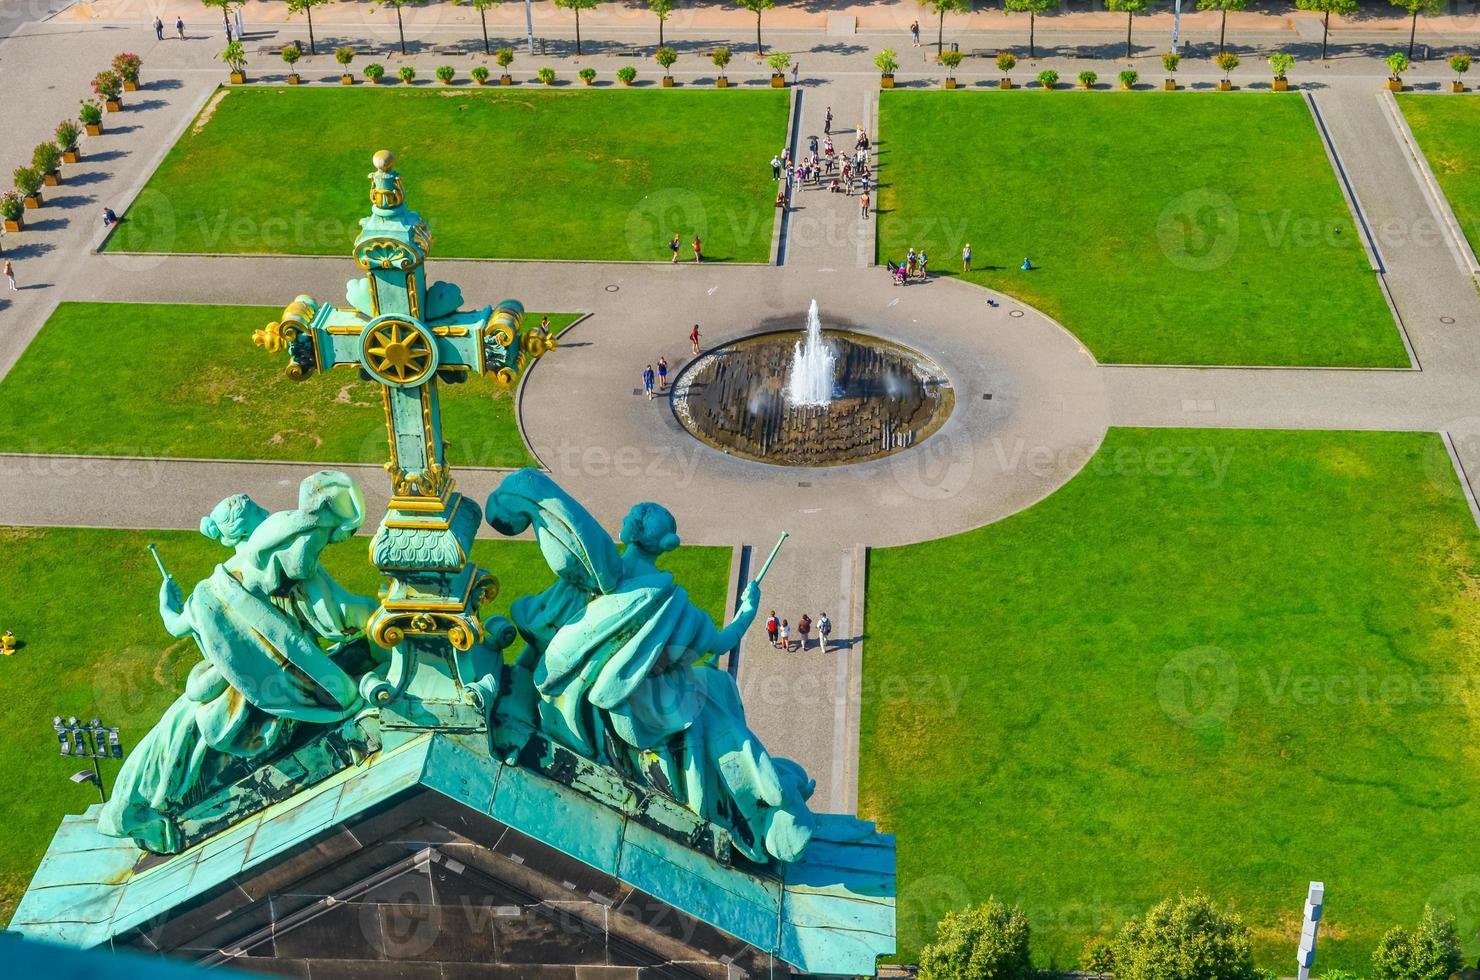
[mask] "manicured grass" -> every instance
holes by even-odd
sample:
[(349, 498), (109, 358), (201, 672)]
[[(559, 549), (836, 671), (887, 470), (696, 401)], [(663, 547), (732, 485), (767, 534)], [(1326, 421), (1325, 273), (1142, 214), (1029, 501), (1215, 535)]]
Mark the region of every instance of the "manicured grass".
[[(379, 463), (386, 455), (385, 415), (379, 387), (345, 366), (296, 382), (285, 375), (286, 354), (270, 354), (252, 344), (252, 331), (281, 316), (281, 308), (158, 304), (62, 303), (0, 385), (0, 451), (38, 453)], [(535, 466), (518, 432), (512, 390), (500, 388), (491, 378), (475, 377), (460, 385), (441, 385), (444, 428), (452, 445), (448, 453), (454, 466)], [(562, 331), (579, 317), (575, 314), (550, 314), (552, 333)], [(538, 324), (542, 313), (529, 313), (525, 323)], [(100, 356), (99, 338), (106, 338), (106, 356)]]
[(900, 960), (913, 963), (943, 910), (994, 896), (1022, 903), (1033, 920), (1036, 957), (1070, 967), (1088, 935), (1107, 934), (1166, 895), (1199, 888), (1239, 909), (1255, 931), (1260, 962), (1288, 974), (1307, 881), (1324, 880), (1328, 889), (1321, 964), (1365, 970), (1371, 948), (1391, 924), (1416, 921), (1426, 900), (1459, 914), (1471, 961), (1477, 952), (1470, 878), (1472, 813), (1480, 792), (1480, 704), (1475, 695), (1480, 653), (1480, 539), (1437, 434), (1115, 429), (1084, 471), (1045, 502), (997, 524), (936, 542), (872, 552), (869, 567), (860, 811), (898, 837)]
[[(183, 688), (184, 677), (200, 656), (192, 640), (175, 640), (163, 630), (156, 611), (159, 577), (145, 544), (156, 541), (171, 572), (187, 589), (227, 554), (220, 545), (192, 532), (0, 528), (8, 581), (18, 586), (0, 591), (0, 629), (11, 629), (25, 645), (16, 655), (0, 659), (0, 726), (8, 735), (0, 744), (0, 764), (8, 791), (0, 797), (0, 823), (7, 829), (0, 841), (0, 922), (7, 922), (64, 813), (79, 812), (98, 799), (94, 788), (66, 780), (79, 766), (59, 757), (50, 723), (54, 714), (100, 717), (121, 727), (125, 748), (130, 750)], [(476, 542), (472, 558), (500, 577), (501, 593), (483, 612), (505, 613), (516, 596), (541, 590), (554, 580), (535, 542), (489, 539)], [(686, 547), (665, 557), (663, 564), (710, 614), (723, 622), (730, 552), (723, 548)], [(347, 587), (373, 596), (380, 579), (365, 557), (364, 538), (326, 552), (328, 569)], [(104, 763), (105, 778), (112, 782), (119, 764)]]
[(768, 261), (774, 213), (769, 159), (785, 142), (788, 103), (786, 92), (672, 90), (656, 92), (371, 88), (224, 88), (169, 153), (107, 246), (111, 250), (177, 252), (346, 254), (369, 208), (367, 174), (376, 149), (393, 149), (404, 177), (409, 206), (427, 218), (437, 239), (433, 254), (458, 257), (667, 261), (670, 236), (682, 235), (682, 258), (690, 258), (689, 241), (699, 232), (709, 261)]
[[(1101, 362), (1251, 365), (1408, 366), (1408, 360), (1308, 111), (1299, 97), (1267, 94), (1034, 92), (1011, 93), (891, 92), (882, 97), (878, 260), (902, 261), (908, 247), (926, 250), (932, 272), (961, 275), (961, 247), (972, 244), (974, 271), (963, 278), (1016, 296), (1065, 324)], [(1037, 269), (1020, 271), (1025, 256)]]
[(1473, 97), (1456, 98), (1407, 94), (1397, 96), (1398, 102), (1472, 249), (1480, 255), (1480, 100)]

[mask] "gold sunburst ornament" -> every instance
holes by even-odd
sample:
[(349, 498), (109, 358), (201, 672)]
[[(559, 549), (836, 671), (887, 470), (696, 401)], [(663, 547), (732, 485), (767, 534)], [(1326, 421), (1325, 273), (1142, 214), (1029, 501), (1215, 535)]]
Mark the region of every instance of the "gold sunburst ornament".
[(365, 366), (372, 375), (386, 383), (401, 387), (411, 386), (420, 383), (436, 367), (435, 339), (423, 328), (406, 320), (386, 318), (374, 321), (367, 326), (363, 340), (363, 357)]

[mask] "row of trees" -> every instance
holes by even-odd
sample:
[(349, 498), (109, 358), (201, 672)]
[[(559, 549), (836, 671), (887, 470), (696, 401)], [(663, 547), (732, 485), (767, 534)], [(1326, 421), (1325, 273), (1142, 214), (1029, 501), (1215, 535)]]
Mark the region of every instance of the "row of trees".
[[(1165, 900), (1140, 917), (1128, 921), (1114, 938), (1096, 938), (1087, 943), (1079, 965), (1086, 974), (1123, 980), (1274, 980), (1279, 974), (1254, 967), (1252, 934), (1239, 915), (1220, 908), (1201, 893)], [(1021, 909), (990, 898), (985, 904), (946, 916), (938, 926), (936, 939), (921, 951), (918, 980), (1032, 980), (1038, 975), (1031, 958), (1031, 925)], [(1463, 968), (1463, 955), (1453, 920), (1427, 906), (1416, 928), (1397, 926), (1384, 935), (1372, 955), (1370, 980), (1443, 980)], [(1361, 980), (1356, 974), (1342, 970), (1327, 970), (1320, 980)]]

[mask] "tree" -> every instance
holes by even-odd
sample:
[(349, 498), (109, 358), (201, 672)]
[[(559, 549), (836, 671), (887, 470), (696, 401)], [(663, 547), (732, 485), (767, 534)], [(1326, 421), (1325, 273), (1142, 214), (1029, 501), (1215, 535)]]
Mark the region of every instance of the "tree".
[(1197, 0), (1197, 10), (1217, 10), (1221, 12), (1219, 48), (1219, 54), (1225, 50), (1226, 20), (1229, 11), (1243, 11), (1247, 5), (1247, 0)]
[(402, 55), (407, 54), (404, 33), (404, 27), (401, 10), (406, 6), (418, 6), (424, 4), (427, 0), (373, 0), (371, 7), (372, 11), (378, 10), (380, 7), (387, 6), (391, 7), (395, 10), (397, 19), (400, 51)]
[(1126, 12), (1128, 16), (1126, 43), (1126, 58), (1131, 57), (1133, 52), (1132, 43), (1132, 26), (1134, 13), (1146, 10), (1149, 0), (1106, 0), (1106, 9), (1112, 12)]
[(898, 63), (896, 59), (896, 52), (892, 49), (882, 49), (876, 56), (874, 62), (882, 76), (892, 76), (898, 68)]
[(761, 19), (763, 11), (775, 8), (775, 0), (737, 0), (740, 6), (754, 13), (756, 17), (757, 43), (757, 55), (764, 55), (761, 33)]
[(595, 9), (602, 0), (555, 0), (555, 7), (574, 10), (575, 14), (576, 52), (578, 57), (582, 54), (581, 45), (580, 22), (580, 10), (585, 9)]
[(490, 43), (486, 20), (486, 14), (487, 10), (497, 6), (501, 6), (504, 0), (452, 0), (456, 4), (469, 3), (479, 12), (484, 46), (486, 55), (490, 53)]
[(940, 53), (940, 61), (947, 69), (947, 79), (950, 80), (954, 78), (954, 72), (964, 60), (964, 53), (960, 51), (953, 51)]
[(310, 43), (310, 54), (316, 54), (316, 44), (312, 21), (312, 8), (332, 2), (334, 0), (286, 0), (288, 12), (290, 16), (302, 13), (306, 14)]
[(1410, 60), (1404, 52), (1396, 51), (1383, 58), (1390, 70), (1392, 80), (1401, 84), (1401, 77), (1410, 65)]
[(1295, 56), (1283, 52), (1279, 52), (1270, 56), (1268, 60), (1276, 80), (1283, 80), (1287, 78), (1287, 73), (1295, 65)]
[(1253, 962), (1251, 937), (1241, 918), (1218, 908), (1202, 893), (1160, 901), (1143, 918), (1128, 920), (1113, 943), (1116, 980), (1256, 980), (1257, 975)]
[(1456, 73), (1457, 79), (1456, 84), (1462, 85), (1463, 76), (1470, 68), (1472, 64), (1472, 59), (1470, 55), (1461, 53), (1452, 55), (1448, 59), (1448, 65), (1450, 69)]
[(1297, 9), (1323, 13), (1323, 34), (1321, 59), (1326, 61), (1329, 33), (1329, 21), (1332, 13), (1336, 13), (1344, 16), (1356, 12), (1358, 5), (1357, 0), (1296, 0)]
[(1035, 36), (1035, 23), (1037, 14), (1056, 9), (1060, 6), (1061, 0), (1004, 0), (1004, 10), (1010, 12), (1028, 12), (1030, 16), (1029, 55), (1030, 59), (1036, 57)]
[(1007, 906), (993, 897), (985, 903), (962, 911), (948, 913), (938, 926), (935, 940), (920, 951), (919, 980), (976, 980), (981, 977), (996, 980), (1031, 980), (1035, 973), (1030, 954), (1030, 925), (1020, 908)]
[(943, 26), (944, 18), (947, 13), (969, 13), (971, 8), (971, 0), (920, 0), (922, 6), (927, 7), (936, 13), (938, 17), (938, 53), (943, 50)]
[(665, 43), (664, 38), (664, 26), (674, 7), (674, 0), (648, 0), (648, 5), (659, 21), (659, 48), (663, 47)]
[(678, 53), (674, 48), (663, 46), (658, 49), (654, 58), (660, 65), (664, 69), (665, 75), (671, 77), (671, 68), (678, 58)]
[(1391, 4), (1406, 9), (1411, 16), (1410, 38), (1407, 53), (1410, 60), (1413, 56), (1415, 47), (1417, 19), (1421, 13), (1430, 16), (1437, 14), (1442, 10), (1444, 0), (1390, 0)]
[(1461, 945), (1458, 939), (1453, 918), (1439, 915), (1432, 907), (1426, 906), (1418, 926), (1412, 931), (1397, 925), (1383, 936), (1372, 955), (1374, 980), (1444, 980), (1463, 966)]

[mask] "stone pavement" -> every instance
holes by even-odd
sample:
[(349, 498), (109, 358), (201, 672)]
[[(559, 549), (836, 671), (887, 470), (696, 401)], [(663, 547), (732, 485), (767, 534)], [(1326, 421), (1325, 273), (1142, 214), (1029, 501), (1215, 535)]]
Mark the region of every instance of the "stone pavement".
[[(831, 653), (774, 651), (754, 629), (742, 649), (738, 673), (752, 720), (769, 747), (800, 760), (818, 781), (816, 806), (846, 811), (856, 799), (858, 699), (863, 653), (864, 546), (903, 544), (966, 530), (1017, 512), (1054, 491), (1082, 467), (1111, 425), (1404, 429), (1446, 432), (1463, 473), (1480, 473), (1480, 295), (1459, 265), (1392, 123), (1378, 60), (1349, 53), (1324, 65), (1301, 62), (1292, 77), (1310, 90), (1367, 224), (1419, 370), (1379, 371), (1099, 366), (1061, 326), (1008, 298), (989, 308), (984, 291), (953, 280), (896, 288), (874, 263), (873, 222), (858, 220), (856, 198), (804, 189), (788, 219), (781, 267), (652, 264), (460, 262), (446, 272), (476, 302), (516, 295), (531, 308), (592, 312), (529, 377), (519, 404), (527, 440), (550, 472), (612, 527), (635, 500), (654, 499), (673, 509), (686, 542), (749, 547), (759, 562), (783, 529), (792, 535), (766, 582), (763, 604), (791, 620), (827, 610), (846, 645)], [(0, 173), (17, 165), (85, 93), (86, 78), (120, 49), (144, 55), (146, 87), (108, 120), (109, 135), (85, 143), (86, 158), (27, 232), (3, 242), (27, 290), (0, 297), (0, 373), (9, 369), (59, 299), (282, 304), (299, 292), (338, 296), (348, 272), (348, 258), (94, 255), (101, 206), (123, 210), (223, 76), (215, 56), (223, 40), (195, 6), (190, 40), (158, 43), (141, 23), (170, 2), (139, 8), (110, 1), (69, 7), (47, 22), (0, 26), (0, 84), (10, 96), (0, 111)], [(945, 427), (916, 451), (846, 468), (780, 469), (723, 456), (688, 438), (664, 401), (638, 394), (640, 363), (666, 353), (676, 376), (688, 359), (687, 332), (697, 320), (708, 348), (766, 327), (797, 326), (814, 297), (828, 326), (853, 326), (912, 345), (939, 361), (954, 385), (958, 407)], [(0, 523), (186, 528), (225, 494), (249, 487), (268, 506), (285, 506), (309, 464), (0, 456)], [(942, 73), (899, 39), (913, 7), (874, 5), (852, 9), (865, 35), (827, 35), (815, 19), (840, 7), (778, 13), (768, 36), (802, 61), (798, 138), (819, 130), (824, 106), (832, 105), (842, 153), (857, 122), (887, 149), (889, 134), (876, 132), (877, 83), (871, 53), (886, 42), (904, 51), (901, 86), (936, 86)], [(1114, 45), (1121, 25), (1075, 15), (1039, 22), (1040, 57), (1016, 70), (1025, 79), (1044, 66), (1070, 75), (1089, 64), (1107, 78), (1124, 62), (1080, 58), (1082, 44)], [(409, 13), (413, 63), (425, 74), (476, 39), (467, 10), (439, 4)], [(705, 5), (670, 23), (670, 35), (685, 53), (674, 74), (687, 83), (709, 77), (696, 53), (720, 39), (743, 45), (754, 22)], [(636, 45), (651, 45), (651, 19), (612, 7), (587, 25), (592, 51), (581, 62), (612, 73)], [(370, 22), (364, 5), (343, 4), (319, 17), (322, 48), (346, 39), (387, 50), (384, 11)], [(1230, 21), (1230, 39), (1244, 50), (1279, 47), (1305, 35), (1258, 11)], [(265, 25), (273, 4), (248, 6), (257, 74), (280, 70), (270, 52), (303, 28)], [(1011, 37), (1000, 15), (977, 14), (947, 35), (990, 53)], [(517, 62), (516, 73), (549, 62), (572, 75), (559, 17), (540, 5), (540, 30), (563, 54)], [(350, 469), (377, 508), (386, 493), (374, 446)], [(1392, 47), (1394, 24), (1362, 21), (1341, 32), (1376, 50)], [(481, 500), (503, 472), (460, 467), (460, 487)], [(989, 85), (997, 74), (986, 56), (970, 58), (959, 74), (967, 87)], [(1424, 26), (1444, 43), (1477, 39), (1470, 19)], [(502, 40), (519, 37), (517, 4), (489, 18)], [(739, 58), (729, 74), (742, 84), (765, 85), (765, 68)], [(1416, 68), (1409, 81), (1436, 88), (1447, 73), (1434, 63)], [(1180, 73), (1184, 83), (1206, 86), (1216, 73), (1196, 62)], [(1201, 14), (1183, 24), (1202, 46), (1216, 24)], [(299, 68), (309, 78), (338, 74), (322, 54)], [(1150, 17), (1138, 30), (1149, 57), (1159, 21)], [(595, 410), (570, 412), (573, 390)], [(17, 5), (0, 0), (0, 22)], [(128, 25), (102, 19), (130, 12)], [(1266, 74), (1256, 63), (1245, 82)]]

